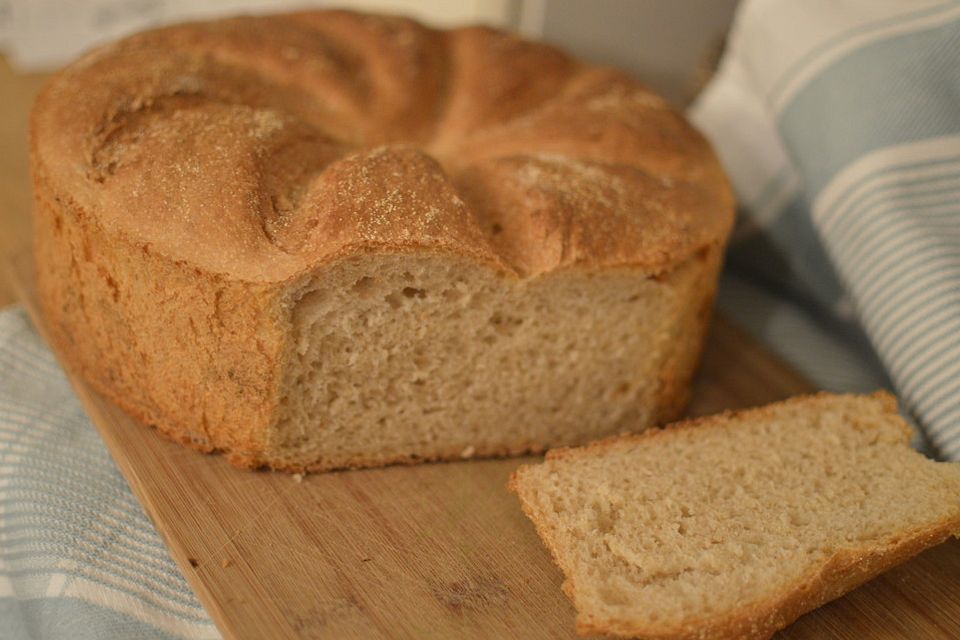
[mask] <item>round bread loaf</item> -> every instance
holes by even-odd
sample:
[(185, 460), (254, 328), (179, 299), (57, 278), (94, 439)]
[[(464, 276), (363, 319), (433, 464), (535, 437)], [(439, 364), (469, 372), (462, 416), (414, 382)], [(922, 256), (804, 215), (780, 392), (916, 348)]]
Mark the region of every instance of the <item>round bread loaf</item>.
[(142, 33), (91, 52), (56, 75), (39, 96), (32, 112), (31, 151), (35, 198), (35, 260), (43, 312), (55, 345), (93, 386), (148, 425), (196, 449), (224, 451), (234, 464), (300, 471), (527, 452), (648, 426), (679, 415), (703, 339), (734, 204), (725, 177), (707, 143), (666, 103), (622, 72), (580, 63), (554, 48), (483, 27), (437, 31), (403, 18), (319, 11), (181, 25)]

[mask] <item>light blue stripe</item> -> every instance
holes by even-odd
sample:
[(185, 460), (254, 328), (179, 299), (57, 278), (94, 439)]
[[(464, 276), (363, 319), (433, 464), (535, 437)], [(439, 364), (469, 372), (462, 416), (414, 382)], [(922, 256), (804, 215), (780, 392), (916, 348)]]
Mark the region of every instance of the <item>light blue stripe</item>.
[[(913, 307), (922, 308), (944, 297), (944, 292), (935, 287), (931, 289), (922, 288), (915, 298), (911, 298), (910, 304), (891, 310), (887, 308), (892, 304), (892, 296), (886, 296), (873, 303), (872, 313), (876, 315), (871, 319), (873, 329), (878, 334), (888, 335), (894, 331), (894, 326), (899, 324), (905, 320), (907, 315), (913, 312)], [(949, 290), (953, 283), (948, 277), (942, 284), (944, 289)], [(950, 304), (944, 301), (943, 305)]]
[[(866, 283), (856, 294), (856, 298), (864, 300), (864, 304), (881, 304), (885, 296), (873, 294), (886, 290), (887, 295), (897, 295), (899, 290), (892, 287), (894, 282), (908, 277), (915, 290), (921, 289), (920, 282), (925, 282), (932, 277), (939, 277), (945, 282), (955, 282), (955, 278), (947, 269), (936, 272), (929, 269), (922, 269), (920, 273), (906, 273), (919, 265), (904, 261), (889, 265), (872, 261), (873, 262), (852, 265), (848, 267), (852, 276), (860, 276)], [(886, 267), (886, 271), (882, 274), (875, 274), (874, 271), (881, 267)], [(918, 256), (914, 260), (922, 260), (924, 256)], [(930, 284), (938, 284), (942, 281), (936, 281)]]
[(2, 552), (11, 553), (19, 549), (22, 553), (31, 553), (38, 557), (48, 555), (63, 559), (72, 559), (79, 555), (101, 554), (105, 552), (105, 543), (109, 543), (110, 557), (103, 556), (104, 561), (110, 562), (113, 556), (121, 558), (142, 558), (149, 566), (171, 578), (177, 578), (177, 582), (182, 586), (179, 573), (163, 549), (146, 544), (138, 549), (129, 541), (119, 541), (118, 536), (125, 532), (111, 531), (101, 531), (99, 535), (87, 535), (70, 538), (61, 534), (56, 528), (51, 531), (43, 530), (58, 526), (58, 521), (53, 517), (48, 515), (42, 517), (18, 518), (27, 524), (5, 523), (0, 531), (5, 541), (5, 546)]
[[(958, 398), (957, 390), (949, 386), (945, 386), (927, 394), (927, 398), (931, 405), (929, 419), (938, 421), (954, 412), (960, 411), (960, 398)], [(960, 429), (960, 420), (954, 420), (952, 428)], [(960, 418), (959, 414), (956, 418)]]
[[(64, 573), (64, 562), (72, 568), (66, 574), (105, 590), (100, 594), (107, 601), (122, 594), (136, 601), (143, 611), (212, 630), (209, 620), (111, 461), (101, 441), (77, 403), (67, 381), (20, 312), (0, 314), (0, 417), (0, 460), (8, 460), (0, 469), (5, 486), (0, 491), (0, 555), (8, 561), (1, 573), (25, 596), (34, 592), (45, 576)], [(105, 620), (113, 614), (108, 608), (100, 610)]]
[[(906, 186), (913, 186), (922, 185), (940, 180), (944, 176), (952, 178), (960, 173), (960, 156), (953, 156), (946, 158), (917, 162), (902, 163), (883, 167), (860, 178), (845, 188), (842, 194), (828, 211), (823, 212), (821, 225), (829, 227), (835, 218), (846, 215), (850, 208), (852, 202), (857, 202), (865, 196), (875, 193), (884, 193)], [(941, 173), (931, 176), (927, 175), (919, 178), (901, 179), (867, 189), (866, 185), (889, 176), (922, 168), (934, 168), (941, 169), (945, 167), (955, 168), (951, 165), (956, 165), (956, 172), (946, 173)]]
[(54, 563), (60, 567), (64, 561), (80, 563), (103, 574), (123, 576), (132, 583), (140, 585), (143, 589), (155, 592), (167, 592), (183, 599), (184, 603), (194, 602), (192, 594), (184, 584), (182, 578), (172, 570), (156, 564), (158, 560), (147, 557), (118, 556), (118, 558), (108, 558), (84, 547), (99, 542), (94, 540), (84, 543), (74, 550), (63, 549), (63, 543), (37, 538), (26, 541), (8, 540), (0, 554), (6, 563), (12, 566), (14, 561), (27, 561), (31, 567), (40, 563)]
[[(849, 260), (851, 264), (866, 267), (861, 273), (866, 274), (875, 267), (880, 268), (887, 267), (900, 261), (903, 253), (908, 253), (911, 260), (920, 261), (920, 266), (940, 262), (950, 262), (951, 258), (960, 255), (960, 248), (953, 242), (903, 237), (912, 229), (909, 224), (893, 224), (900, 221), (889, 221), (885, 226), (878, 226), (871, 230), (874, 234), (859, 243), (850, 241), (845, 260)], [(882, 249), (888, 252), (881, 257), (876, 257), (872, 254)]]
[[(45, 459), (56, 459), (66, 452), (82, 454), (110, 465), (109, 458), (104, 458), (102, 452), (98, 452), (93, 441), (97, 439), (96, 433), (77, 415), (69, 415), (59, 416), (50, 414), (42, 415), (12, 409), (0, 424), (5, 432), (12, 434), (5, 437), (12, 438), (19, 431), (16, 441), (22, 443), (42, 443), (47, 447), (44, 451), (34, 454)], [(57, 432), (57, 424), (62, 425)], [(65, 429), (63, 425), (69, 425)]]
[(15, 370), (26, 379), (25, 380), (16, 382), (19, 384), (28, 380), (35, 380), (51, 386), (59, 385), (63, 379), (60, 371), (56, 369), (51, 369), (34, 366), (33, 367), (30, 354), (23, 353), (14, 358), (7, 358), (4, 364), (4, 369)]
[[(955, 254), (951, 248), (941, 243), (934, 245), (927, 243), (921, 244), (897, 243), (889, 238), (886, 243), (879, 241), (866, 244), (864, 251), (857, 251), (861, 256), (861, 262), (850, 266), (850, 273), (864, 279), (870, 279), (869, 283), (857, 292), (857, 297), (869, 302), (880, 302), (885, 295), (903, 295), (902, 289), (885, 291), (881, 287), (879, 270), (892, 275), (898, 274), (903, 275), (904, 270), (912, 270), (911, 278), (919, 276), (921, 272), (929, 272), (939, 270), (948, 270), (952, 263)], [(888, 251), (889, 260), (869, 260), (870, 251)], [(918, 291), (909, 280), (899, 283), (905, 288)]]
[[(893, 233), (901, 233), (902, 242), (914, 245), (925, 245), (931, 243), (943, 243), (945, 234), (937, 233), (929, 234), (926, 223), (926, 212), (933, 210), (945, 204), (938, 202), (925, 205), (916, 205), (909, 209), (902, 209), (900, 205), (885, 208), (880, 205), (871, 210), (862, 212), (858, 218), (851, 217), (846, 220), (838, 221), (836, 228), (827, 238), (831, 245), (844, 247), (844, 251), (837, 258), (852, 264), (859, 260), (861, 248), (879, 236), (886, 237)], [(857, 252), (856, 257), (845, 249), (850, 244)], [(884, 255), (876, 255), (873, 259), (885, 259)], [(955, 216), (960, 225), (960, 215), (950, 214)], [(946, 240), (950, 240), (950, 234), (946, 234)], [(872, 234), (865, 238), (865, 234)]]
[(948, 24), (871, 43), (831, 64), (797, 93), (782, 113), (778, 126), (804, 177), (804, 184), (811, 201), (841, 169), (871, 151), (957, 132), (956, 98), (943, 88), (959, 81), (960, 69), (955, 52), (960, 49), (960, 32), (954, 19)]
[[(19, 459), (14, 464), (5, 459), (0, 465), (2, 476), (11, 477), (13, 482), (18, 484), (11, 484), (11, 490), (16, 487), (24, 487), (29, 480), (21, 476), (20, 472), (28, 470), (37, 471), (45, 470), (55, 477), (45, 481), (45, 487), (49, 489), (57, 488), (54, 483), (57, 478), (61, 481), (70, 479), (87, 483), (93, 488), (101, 488), (106, 489), (117, 480), (103, 474), (92, 474), (88, 479), (82, 472), (74, 470), (68, 471), (63, 468), (62, 464), (50, 459), (41, 459), (30, 455), (28, 459)], [(19, 455), (14, 446), (28, 447), (31, 452), (41, 445), (51, 446), (52, 442), (50, 438), (32, 441), (11, 442), (5, 449), (1, 443), (7, 439), (0, 437), (0, 450), (12, 456)], [(78, 464), (87, 464), (91, 465), (104, 464), (103, 458), (78, 448), (72, 459)], [(111, 498), (123, 494), (110, 494)], [(5, 472), (6, 468), (10, 468), (10, 473)], [(74, 494), (81, 498), (81, 494)]]
[(954, 431), (954, 432), (947, 434), (943, 437), (940, 440), (939, 446), (947, 448), (948, 447), (955, 447), (960, 445), (960, 431)]
[(953, 429), (960, 433), (960, 401), (955, 400), (956, 395), (955, 390), (949, 389), (943, 389), (940, 393), (931, 397), (931, 402), (936, 405), (930, 412), (929, 419), (936, 423), (943, 421), (952, 416), (950, 423), (954, 425)]
[[(885, 318), (885, 314), (897, 313), (896, 323), (903, 323), (911, 322), (911, 318), (916, 312), (910, 296), (896, 295), (892, 294), (881, 298), (870, 299), (857, 304), (864, 310), (864, 322), (873, 336), (882, 336), (886, 339), (893, 331), (893, 323)], [(952, 290), (953, 284), (950, 280), (950, 276), (939, 273), (927, 273), (920, 277), (921, 282), (932, 281), (938, 292), (945, 289)], [(917, 290), (926, 292), (923, 288), (918, 288)]]
[[(905, 328), (899, 332), (885, 335), (883, 341), (884, 351), (891, 363), (901, 363), (906, 359), (915, 359), (927, 349), (936, 348), (942, 353), (944, 345), (949, 345), (952, 338), (960, 334), (960, 320), (955, 320), (956, 316), (945, 313), (939, 316), (924, 310), (922, 321), (916, 324), (930, 326), (928, 320), (932, 320), (935, 325), (929, 329), (918, 334), (916, 330)], [(905, 339), (912, 336), (913, 341)], [(957, 310), (960, 310), (960, 305), (956, 305)]]
[[(849, 215), (835, 219), (828, 235), (829, 239), (839, 245), (849, 242), (858, 242), (865, 233), (890, 222), (895, 222), (902, 225), (911, 225), (915, 234), (925, 231), (925, 224), (922, 228), (917, 222), (925, 219), (924, 211), (936, 211), (945, 206), (956, 206), (960, 197), (960, 191), (953, 197), (938, 199), (931, 202), (908, 201), (904, 202), (889, 201), (874, 203), (872, 207), (852, 211)], [(948, 216), (956, 216), (954, 212), (947, 211), (935, 215)], [(916, 200), (922, 200), (919, 196)]]
[(7, 630), (11, 635), (4, 635), (2, 640), (38, 640), (49, 637), (76, 640), (177, 640), (178, 636), (172, 635), (126, 614), (110, 610), (73, 598), (45, 598), (14, 601), (0, 598), (0, 619), (9, 620), (11, 625)]
[[(61, 524), (60, 530), (67, 525), (71, 525), (78, 529), (80, 535), (86, 533), (93, 523), (111, 523), (123, 527), (122, 534), (131, 537), (131, 541), (140, 540), (142, 546), (149, 544), (151, 549), (166, 557), (165, 550), (155, 532), (144, 525), (148, 522), (138, 510), (120, 508), (107, 510), (99, 511), (92, 506), (84, 506), (75, 511), (68, 510), (70, 501), (58, 497), (51, 499), (50, 503), (56, 503), (56, 507), (50, 506), (24, 505), (25, 500), (37, 500), (48, 494), (40, 490), (33, 492), (22, 492), (14, 498), (3, 497), (0, 501), (10, 518), (18, 517), (27, 518), (46, 514)], [(1, 532), (8, 525), (0, 525)], [(108, 502), (109, 498), (105, 498), (100, 502)], [(78, 534), (72, 532), (71, 539)]]
[[(957, 432), (957, 416), (952, 414), (952, 412), (948, 412), (945, 416), (945, 421), (942, 423), (941, 428), (933, 429), (928, 429), (927, 434), (928, 438), (937, 449), (941, 449), (944, 439), (951, 436)], [(915, 401), (911, 401), (911, 406), (918, 416), (927, 416), (926, 419), (931, 420), (928, 416), (929, 411), (939, 408), (930, 406), (929, 402), (926, 397), (918, 397)]]
[(955, 460), (960, 457), (960, 444), (955, 441), (949, 445), (946, 445), (941, 448), (944, 450), (946, 456), (951, 460)]
[[(87, 578), (95, 577), (103, 583), (116, 585), (117, 589), (122, 589), (131, 594), (141, 591), (150, 594), (150, 599), (162, 602), (163, 610), (176, 611), (180, 608), (198, 609), (199, 605), (190, 591), (167, 580), (159, 577), (143, 580), (138, 577), (138, 571), (135, 563), (108, 564), (95, 555), (80, 555), (69, 558), (78, 564), (68, 572), (59, 571), (56, 567), (48, 567), (46, 573), (69, 573), (69, 575), (81, 575)], [(0, 559), (11, 565), (18, 560), (35, 559), (31, 555), (21, 552), (4, 551), (0, 551)]]
[[(76, 561), (76, 565), (68, 572), (55, 571), (55, 573), (66, 573), (97, 581), (101, 584), (111, 585), (118, 590), (133, 595), (139, 590), (149, 594), (149, 599), (158, 603), (160, 607), (169, 612), (178, 613), (177, 605), (187, 608), (198, 608), (197, 601), (189, 590), (171, 587), (159, 580), (152, 580), (146, 583), (138, 580), (136, 566), (131, 570), (124, 564), (105, 564), (102, 559), (93, 554), (75, 554), (71, 559)], [(0, 557), (7, 563), (20, 559), (12, 552), (0, 549)], [(17, 571), (4, 571), (5, 575), (12, 576), (17, 575)], [(140, 595), (141, 600), (146, 596)]]
[(908, 197), (896, 198), (891, 196), (888, 200), (876, 202), (852, 212), (848, 215), (835, 221), (831, 233), (843, 234), (836, 239), (844, 241), (857, 242), (865, 232), (871, 229), (870, 225), (880, 220), (891, 218), (915, 225), (913, 231), (918, 232), (927, 230), (925, 226), (921, 228), (914, 223), (925, 217), (919, 212), (926, 210), (937, 210), (943, 207), (954, 207), (938, 214), (945, 217), (953, 216), (960, 219), (960, 187), (945, 193), (915, 195)]
[(82, 529), (104, 519), (116, 520), (117, 524), (128, 525), (129, 533), (144, 536), (144, 540), (156, 540), (156, 535), (139, 506), (125, 495), (102, 492), (96, 494), (92, 489), (90, 497), (61, 490), (55, 484), (47, 482), (22, 483), (10, 491), (4, 492), (0, 498), (0, 506), (8, 508), (11, 517), (19, 512), (25, 517), (29, 513), (61, 514), (63, 524), (75, 524)]
[(943, 456), (949, 459), (955, 459), (957, 453), (956, 446), (958, 434), (955, 430), (949, 429), (944, 430), (932, 431), (929, 436), (930, 440), (937, 449), (942, 452)]
[[(917, 308), (912, 304), (914, 296), (924, 291), (923, 284), (935, 287), (945, 295), (949, 295), (955, 288), (954, 284), (955, 280), (951, 274), (928, 269), (920, 273), (911, 273), (911, 264), (901, 266), (889, 266), (884, 273), (875, 279), (877, 291), (884, 292), (884, 285), (897, 288), (872, 296), (867, 292), (860, 292), (855, 296), (861, 307), (868, 315), (863, 320), (869, 324), (872, 331), (876, 331), (883, 313), (892, 311), (891, 307), (903, 305), (905, 311), (915, 313)], [(909, 285), (913, 289), (913, 295), (903, 293), (902, 289)], [(909, 322), (909, 315), (905, 312), (901, 317), (901, 321)]]
[[(18, 506), (38, 512), (44, 508), (50, 513), (57, 514), (62, 525), (75, 524), (85, 530), (90, 520), (96, 521), (104, 518), (115, 519), (117, 523), (130, 529), (124, 533), (140, 535), (144, 540), (152, 539), (157, 549), (163, 548), (155, 531), (149, 527), (149, 522), (139, 509), (128, 503), (116, 505), (116, 509), (123, 518), (119, 518), (102, 509), (97, 509), (95, 503), (88, 503), (82, 507), (68, 497), (53, 494), (49, 491), (36, 489), (32, 491), (19, 491), (17, 496), (0, 497), (0, 503), (11, 515), (17, 512), (10, 507)], [(42, 507), (27, 507), (22, 505), (25, 499), (42, 500), (50, 506)], [(114, 496), (102, 496), (100, 503), (110, 502)]]
[(932, 230), (939, 236), (960, 236), (960, 210), (951, 210), (939, 212), (932, 210), (928, 210), (918, 217), (917, 223)]
[(943, 448), (951, 452), (955, 455), (960, 452), (960, 432), (953, 432), (943, 439)]
[(946, 445), (942, 447), (945, 452), (953, 459), (960, 457), (960, 443), (955, 440)]
[[(910, 358), (906, 358), (906, 363), (902, 361), (896, 365), (896, 371), (907, 380), (923, 380), (922, 374), (931, 373), (930, 369), (942, 361), (953, 351), (952, 349), (944, 350), (943, 345), (941, 345), (939, 350), (935, 349), (930, 349), (923, 351), (918, 349), (912, 353)], [(944, 371), (948, 370), (951, 365), (951, 363), (943, 363)], [(956, 354), (955, 360), (960, 361), (960, 354)], [(956, 391), (960, 394), (960, 388)], [(956, 385), (950, 384), (951, 388)]]
[[(21, 506), (26, 495), (15, 499), (4, 499), (0, 502), (4, 507), (15, 506), (20, 508), (9, 510), (9, 514), (5, 514), (5, 520), (23, 519), (33, 523), (35, 528), (43, 521), (48, 525), (59, 525), (52, 530), (65, 539), (74, 540), (80, 537), (91, 537), (88, 530), (91, 522), (99, 522), (123, 527), (122, 531), (124, 538), (122, 545), (137, 549), (141, 549), (158, 559), (169, 561), (166, 551), (157, 538), (155, 532), (145, 530), (142, 526), (142, 519), (133, 515), (125, 519), (104, 512), (101, 518), (96, 518), (97, 512), (87, 507), (84, 520), (77, 521), (77, 515), (71, 515), (68, 519), (54, 511), (42, 511)], [(80, 530), (80, 534), (74, 533), (68, 537), (63, 529), (68, 524)], [(19, 525), (3, 524), (0, 528), (0, 533), (4, 533)], [(138, 545), (133, 545), (137, 540), (142, 542)], [(41, 531), (36, 535), (44, 535)]]
[(40, 411), (17, 402), (14, 398), (9, 399), (0, 395), (0, 411), (4, 412), (0, 421), (4, 421), (8, 412), (23, 416), (39, 419), (44, 418), (55, 418), (57, 423), (50, 421), (39, 426), (54, 430), (58, 429), (58, 425), (65, 421), (75, 422), (87, 422), (77, 406), (70, 404), (59, 404), (47, 410)]
[[(933, 367), (927, 367), (922, 376), (907, 377), (907, 376), (902, 377), (902, 386), (913, 399), (914, 404), (920, 405), (923, 404), (928, 393), (933, 391), (932, 385), (939, 384), (938, 379), (949, 372), (950, 363), (941, 363), (937, 366)], [(930, 434), (935, 435), (938, 429), (932, 429)], [(893, 374), (898, 374), (895, 370)]]
[(954, 372), (960, 375), (960, 357), (949, 358), (948, 356), (955, 356), (954, 349), (944, 349), (939, 356), (923, 359), (924, 354), (918, 353), (915, 359), (909, 359), (906, 364), (900, 365), (893, 370), (911, 383), (918, 392), (923, 388), (933, 385), (945, 385), (956, 388), (958, 380), (940, 380), (945, 374)]
[[(136, 599), (145, 605), (152, 608), (163, 615), (193, 624), (202, 623), (209, 620), (199, 606), (188, 608), (196, 611), (184, 610), (171, 605), (169, 600), (161, 598), (147, 589), (140, 591), (110, 580), (108, 575), (90, 572), (86, 567), (80, 567), (72, 572), (71, 578), (79, 578), (96, 585)], [(8, 577), (13, 578), (28, 576), (41, 577), (53, 574), (64, 574), (60, 571), (48, 572), (50, 571), (36, 572), (29, 570), (14, 570), (5, 572)]]
[(766, 97), (768, 104), (774, 104), (793, 79), (816, 59), (822, 55), (857, 36), (890, 26), (898, 25), (908, 20), (934, 15), (956, 7), (956, 2), (945, 2), (940, 5), (881, 19), (858, 25), (828, 39), (811, 49), (798, 59), (775, 81), (771, 85)]
[[(56, 441), (56, 437), (50, 433), (37, 436), (27, 435), (16, 435), (16, 427), (28, 428), (32, 425), (30, 421), (9, 421), (7, 426), (0, 427), (0, 440), (7, 441), (10, 445), (33, 446), (41, 444), (53, 450), (62, 452), (71, 448), (71, 454), (79, 461), (103, 465), (112, 464), (109, 460), (105, 460), (100, 452), (90, 449), (87, 445), (79, 444), (75, 447), (65, 447)], [(83, 472), (75, 469), (67, 469), (62, 467), (62, 462), (52, 457), (41, 458), (34, 456), (29, 462), (47, 469), (60, 477), (74, 477), (81, 480), (87, 477)], [(109, 486), (113, 481), (104, 473), (98, 473), (90, 475)], [(19, 439), (13, 441), (14, 436)]]
[[(77, 553), (64, 554), (60, 548), (49, 550), (49, 546), (60, 547), (63, 544), (51, 545), (48, 541), (34, 540), (35, 547), (31, 548), (25, 544), (15, 544), (0, 551), (0, 557), (10, 564), (16, 561), (29, 560), (32, 568), (36, 562), (52, 563), (56, 567), (65, 560), (83, 562), (92, 569), (102, 569), (98, 573), (120, 577), (148, 591), (155, 592), (161, 591), (171, 593), (185, 605), (190, 605), (195, 602), (191, 592), (185, 587), (181, 576), (170, 567), (158, 566), (155, 559), (123, 557), (117, 563), (94, 552), (79, 549)], [(142, 567), (137, 563), (145, 561), (148, 566)], [(108, 550), (113, 551), (112, 545)]]
[[(868, 283), (855, 292), (855, 297), (864, 301), (863, 304), (881, 304), (885, 295), (902, 297), (901, 287), (905, 286), (916, 291), (919, 287), (913, 286), (915, 279), (935, 274), (935, 269), (927, 268), (933, 261), (930, 256), (919, 255), (908, 246), (897, 244), (891, 251), (891, 256), (898, 256), (905, 251), (909, 254), (895, 262), (865, 261), (849, 266), (850, 275)], [(950, 264), (949, 256), (943, 261), (937, 256), (936, 262)], [(889, 249), (888, 245), (875, 245), (871, 248), (878, 249), (882, 247)], [(893, 283), (899, 281), (900, 288), (892, 289)], [(940, 272), (946, 272), (948, 278), (954, 277), (945, 269)], [(883, 270), (882, 274), (876, 273)]]
[(36, 371), (46, 373), (52, 378), (64, 379), (61, 369), (56, 365), (49, 352), (45, 352), (40, 348), (30, 346), (30, 341), (37, 339), (36, 335), (24, 331), (23, 335), (11, 336), (10, 340), (15, 340), (23, 342), (27, 348), (14, 350), (10, 349), (3, 352), (3, 361), (10, 363), (16, 363), (26, 371)]
[[(63, 525), (74, 524), (80, 529), (80, 535), (92, 523), (107, 521), (127, 527), (127, 534), (141, 537), (144, 541), (157, 539), (154, 531), (148, 527), (148, 522), (136, 504), (132, 504), (123, 496), (103, 494), (85, 500), (81, 495), (57, 492), (57, 487), (49, 484), (33, 484), (4, 494), (0, 499), (0, 505), (8, 509), (10, 518), (19, 515), (25, 518), (29, 514), (48, 514), (59, 517)], [(162, 548), (157, 540), (157, 548)]]
[[(888, 336), (885, 342), (884, 347), (892, 359), (896, 359), (904, 350), (909, 350), (910, 343), (907, 339), (913, 335), (911, 327), (901, 328), (898, 332), (893, 325), (882, 329), (878, 323), (875, 330)], [(924, 325), (931, 318), (938, 322), (940, 317), (946, 317), (951, 309), (957, 305), (953, 301), (943, 301), (938, 305), (928, 309), (920, 300), (914, 300), (916, 308), (924, 310)], [(945, 339), (949, 337), (949, 327), (942, 330), (933, 329), (937, 332), (934, 339)], [(934, 302), (930, 299), (929, 303)]]
[[(870, 316), (864, 320), (870, 323), (870, 329), (878, 335), (887, 335), (893, 330), (891, 325), (909, 321), (907, 315), (913, 313), (915, 308), (921, 308), (919, 304), (905, 304), (902, 296), (893, 297), (892, 295), (878, 299), (872, 299), (868, 301)], [(941, 297), (955, 289), (955, 281), (949, 274), (937, 273), (925, 273), (920, 276), (917, 282), (919, 295), (930, 297)], [(931, 289), (921, 286), (932, 279)], [(890, 309), (893, 304), (896, 308)]]
[[(170, 605), (168, 601), (149, 592), (141, 593), (124, 585), (110, 581), (109, 576), (89, 571), (86, 567), (80, 566), (73, 572), (76, 577), (136, 599), (146, 604), (148, 603), (163, 614), (176, 619), (194, 624), (206, 622), (210, 619), (203, 613), (203, 609), (197, 605), (188, 608), (195, 609), (196, 613), (179, 609)], [(16, 570), (4, 572), (8, 577), (17, 577), (27, 575), (48, 575), (48, 572), (35, 573), (28, 570)]]

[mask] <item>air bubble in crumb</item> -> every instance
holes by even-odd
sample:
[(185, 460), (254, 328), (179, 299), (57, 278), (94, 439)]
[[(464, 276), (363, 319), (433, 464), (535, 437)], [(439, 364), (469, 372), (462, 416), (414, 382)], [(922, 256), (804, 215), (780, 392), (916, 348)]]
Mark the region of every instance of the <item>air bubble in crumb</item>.
[(460, 454), (460, 458), (467, 459), (472, 458), (475, 454), (476, 450), (474, 446), (471, 445), (464, 448)]
[(299, 473), (295, 473), (294, 475), (293, 473), (293, 478), (294, 482), (298, 483), (302, 482), (304, 477), (303, 474)]

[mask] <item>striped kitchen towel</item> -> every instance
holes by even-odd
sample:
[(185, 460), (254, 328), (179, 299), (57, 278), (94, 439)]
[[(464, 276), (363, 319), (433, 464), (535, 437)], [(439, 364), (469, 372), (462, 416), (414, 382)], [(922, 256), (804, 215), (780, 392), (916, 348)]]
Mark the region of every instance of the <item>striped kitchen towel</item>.
[[(869, 363), (871, 344), (905, 406), (939, 457), (960, 461), (960, 2), (940, 0), (745, 0), (739, 9), (718, 73), (690, 110), (693, 119), (712, 141), (730, 174), (742, 208), (728, 260), (728, 277), (769, 291), (784, 304), (792, 304), (829, 331), (839, 334), (859, 362)], [(797, 353), (821, 385), (837, 362), (827, 357), (818, 365)], [(766, 335), (776, 345), (780, 336)], [(860, 340), (861, 328), (870, 342)]]
[(81, 640), (215, 638), (220, 636), (169, 556), (162, 541), (112, 461), (102, 441), (86, 417), (56, 361), (30, 325), (22, 308), (0, 310), (0, 640)]

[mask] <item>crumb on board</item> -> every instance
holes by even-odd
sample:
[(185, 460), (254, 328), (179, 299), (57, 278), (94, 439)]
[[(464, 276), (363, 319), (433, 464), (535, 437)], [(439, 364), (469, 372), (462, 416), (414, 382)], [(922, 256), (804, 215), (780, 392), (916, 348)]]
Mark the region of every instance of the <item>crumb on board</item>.
[(466, 459), (472, 458), (475, 454), (476, 450), (473, 445), (469, 445), (461, 451), (460, 456), (461, 458)]
[(294, 475), (293, 473), (293, 478), (294, 482), (299, 483), (303, 482), (304, 474), (300, 473), (295, 473)]
[(221, 567), (225, 569), (229, 567), (232, 564), (230, 560), (225, 558), (221, 562)]

